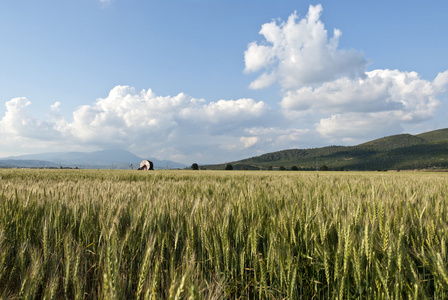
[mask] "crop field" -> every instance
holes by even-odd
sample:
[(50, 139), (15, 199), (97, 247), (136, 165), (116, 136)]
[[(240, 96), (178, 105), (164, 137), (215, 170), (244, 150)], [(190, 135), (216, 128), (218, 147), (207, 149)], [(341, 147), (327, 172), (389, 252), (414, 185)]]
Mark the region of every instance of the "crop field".
[(0, 299), (7, 299), (306, 299), (448, 299), (448, 173), (384, 172), (194, 171), (68, 170), (23, 170), (1, 169), (0, 174)]

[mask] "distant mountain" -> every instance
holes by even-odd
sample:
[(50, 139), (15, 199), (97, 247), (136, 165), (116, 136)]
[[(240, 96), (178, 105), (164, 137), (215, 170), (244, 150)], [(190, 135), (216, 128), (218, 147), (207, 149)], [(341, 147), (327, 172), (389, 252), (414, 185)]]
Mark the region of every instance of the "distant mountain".
[(48, 161), (36, 160), (29, 160), (7, 159), (0, 159), (0, 168), (59, 168), (60, 166), (56, 164), (52, 163)]
[(186, 165), (172, 161), (166, 160), (160, 160), (153, 158), (141, 158), (126, 150), (101, 150), (103, 151), (87, 152), (60, 152), (36, 154), (6, 157), (7, 158), (0, 158), (0, 167), (69, 167), (111, 169), (128, 169), (132, 166), (136, 170), (139, 166), (140, 162), (144, 159), (149, 159), (153, 162), (156, 169), (163, 169), (167, 168), (171, 169), (178, 168), (185, 168)]
[[(414, 169), (448, 169), (448, 128), (415, 135), (405, 134), (395, 135), (378, 139), (355, 146), (332, 146), (310, 149), (295, 149), (279, 151), (230, 163), (236, 169), (265, 169), (269, 168), (278, 169), (282, 166), (287, 169), (311, 170), (320, 169), (324, 166), (331, 170), (381, 170)], [(208, 169), (224, 169), (226, 164), (203, 166)]]

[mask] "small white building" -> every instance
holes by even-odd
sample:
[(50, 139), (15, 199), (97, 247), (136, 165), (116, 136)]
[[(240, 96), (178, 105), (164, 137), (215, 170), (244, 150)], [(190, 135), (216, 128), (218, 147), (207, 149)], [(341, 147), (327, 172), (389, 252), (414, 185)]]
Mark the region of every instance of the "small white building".
[(148, 160), (143, 160), (140, 164), (140, 166), (138, 170), (154, 170), (154, 165), (152, 161)]

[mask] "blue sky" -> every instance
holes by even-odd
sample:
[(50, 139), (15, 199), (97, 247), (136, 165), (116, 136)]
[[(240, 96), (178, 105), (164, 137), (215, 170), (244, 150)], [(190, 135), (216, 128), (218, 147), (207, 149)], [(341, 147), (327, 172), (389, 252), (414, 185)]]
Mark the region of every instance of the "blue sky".
[(4, 137), (0, 142), (0, 156), (56, 151), (90, 151), (114, 148), (127, 149), (140, 156), (174, 160), (188, 164), (225, 162), (289, 148), (309, 148), (330, 145), (353, 145), (392, 134), (421, 132), (447, 127), (448, 41), (447, 1), (213, 1), (67, 0), (61, 1), (7, 0), (0, 2), (0, 134)]

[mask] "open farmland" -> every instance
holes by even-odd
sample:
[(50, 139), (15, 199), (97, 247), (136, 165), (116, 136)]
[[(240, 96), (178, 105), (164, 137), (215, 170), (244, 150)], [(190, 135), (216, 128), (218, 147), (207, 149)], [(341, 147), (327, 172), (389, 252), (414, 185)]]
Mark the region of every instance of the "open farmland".
[(0, 298), (84, 299), (89, 298), (120, 299), (255, 299), (310, 298), (331, 299), (401, 299), (448, 298), (447, 242), (448, 238), (448, 173), (282, 172), (186, 171), (154, 171), (148, 172), (93, 170), (5, 170), (0, 170)]

